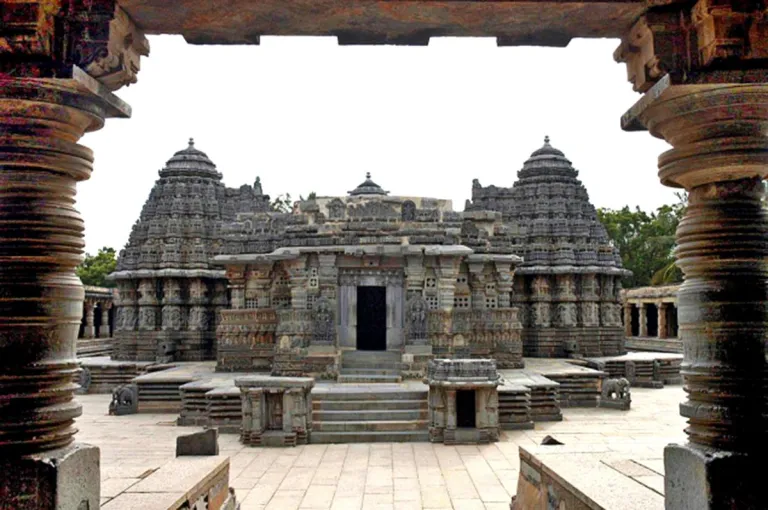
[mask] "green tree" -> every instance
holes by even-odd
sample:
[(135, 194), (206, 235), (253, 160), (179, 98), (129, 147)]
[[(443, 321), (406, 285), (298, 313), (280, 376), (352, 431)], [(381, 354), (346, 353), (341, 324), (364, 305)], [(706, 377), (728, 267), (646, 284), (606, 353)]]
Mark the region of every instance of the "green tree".
[(598, 217), (605, 227), (614, 244), (620, 251), (624, 267), (632, 271), (633, 275), (624, 279), (624, 286), (629, 287), (670, 284), (682, 281), (682, 273), (674, 263), (675, 232), (687, 205), (687, 195), (678, 193), (678, 203), (659, 207), (654, 213), (647, 213), (638, 207), (633, 210), (626, 206), (620, 210), (598, 209)]
[(272, 209), (276, 212), (286, 213), (290, 213), (293, 209), (293, 203), (291, 199), (291, 195), (288, 193), (277, 196), (270, 204)]
[(114, 287), (115, 283), (106, 279), (107, 275), (115, 271), (117, 262), (115, 249), (108, 247), (102, 247), (96, 255), (91, 255), (86, 252), (85, 259), (76, 269), (76, 273), (84, 285), (88, 285), (106, 287)]

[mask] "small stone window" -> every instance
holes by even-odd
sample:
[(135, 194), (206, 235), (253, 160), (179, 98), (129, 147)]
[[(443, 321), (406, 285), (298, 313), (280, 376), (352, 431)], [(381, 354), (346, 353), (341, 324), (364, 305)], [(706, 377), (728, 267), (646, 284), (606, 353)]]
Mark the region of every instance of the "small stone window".
[(307, 301), (306, 306), (307, 310), (312, 310), (318, 298), (318, 296), (314, 295), (308, 295), (307, 297)]
[(469, 296), (455, 296), (454, 299), (454, 308), (461, 309), (466, 309), (470, 308), (470, 300)]
[(434, 289), (437, 287), (436, 282), (436, 278), (428, 277), (425, 281), (425, 287), (428, 289)]
[(437, 310), (439, 306), (438, 296), (427, 296), (425, 299), (427, 303), (429, 311), (430, 310)]
[(249, 309), (253, 309), (258, 308), (258, 299), (254, 298), (250, 298), (245, 300), (245, 308)]
[(487, 283), (486, 286), (486, 293), (494, 293), (496, 289), (496, 284), (494, 283)]
[(289, 284), (289, 278), (283, 275), (278, 278), (278, 279), (276, 283), (277, 286), (288, 286)]
[(275, 297), (273, 300), (273, 304), (275, 309), (286, 309), (291, 307), (291, 297)]
[(467, 276), (459, 276), (456, 281), (459, 284), (468, 284), (468, 280)]
[(497, 298), (495, 297), (486, 297), (485, 301), (485, 305), (486, 309), (496, 309), (497, 307)]
[(318, 271), (318, 269), (313, 267), (309, 269), (309, 274), (308, 287), (313, 288), (318, 288), (319, 284)]

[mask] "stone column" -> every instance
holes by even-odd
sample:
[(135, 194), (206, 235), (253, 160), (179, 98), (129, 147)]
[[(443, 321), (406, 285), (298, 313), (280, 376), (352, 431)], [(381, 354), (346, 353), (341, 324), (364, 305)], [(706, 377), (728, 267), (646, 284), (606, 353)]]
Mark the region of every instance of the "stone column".
[(109, 315), (109, 308), (107, 308), (106, 303), (103, 303), (101, 309), (101, 321), (99, 333), (99, 338), (110, 338)]
[(307, 280), (306, 257), (302, 256), (297, 259), (285, 262), (285, 266), (290, 276), (291, 306), (292, 310), (306, 310), (307, 302)]
[(439, 308), (445, 311), (449, 311), (453, 309), (456, 284), (456, 280), (458, 276), (460, 261), (459, 257), (447, 256), (439, 256), (438, 283)]
[(648, 337), (648, 331), (647, 308), (644, 302), (638, 303), (639, 311), (639, 337)]
[(495, 266), (497, 273), (497, 278), (498, 308), (509, 308), (511, 305), (511, 298), (513, 283), (513, 272), (511, 268), (511, 263), (507, 262), (502, 262), (496, 261)]
[(469, 276), (469, 283), (472, 299), (472, 309), (478, 310), (485, 309), (486, 284), (486, 280), (484, 272), (484, 263), (480, 262), (472, 262), (468, 264), (470, 273)]
[(408, 300), (415, 295), (422, 296), (424, 287), (424, 283), (426, 275), (426, 269), (424, 263), (424, 257), (420, 256), (408, 255), (406, 258), (406, 266), (405, 270), (406, 278), (406, 295)]
[(631, 303), (627, 302), (624, 305), (624, 321), (625, 337), (632, 337), (632, 307), (635, 306)]
[(83, 259), (83, 221), (75, 207), (76, 183), (90, 177), (93, 159), (91, 150), (76, 143), (85, 132), (100, 129), (106, 116), (115, 115), (115, 107), (122, 104), (119, 99), (104, 91), (93, 80), (75, 70), (75, 78), (58, 80), (0, 77), (0, 254), (0, 426), (0, 497), (8, 508), (49, 510), (55, 508), (99, 508), (99, 448), (72, 444), (76, 430), (73, 420), (81, 414), (81, 405), (72, 398), (78, 386), (72, 381), (77, 372), (76, 341), (83, 314), (84, 288), (73, 270)]
[(663, 138), (674, 147), (659, 157), (659, 175), (664, 185), (683, 187), (689, 192), (689, 205), (677, 231), (677, 261), (686, 278), (679, 292), (679, 322), (684, 348), (682, 371), (685, 379), (687, 401), (680, 405), (681, 414), (688, 419), (688, 444), (668, 446), (665, 451), (665, 496), (667, 509), (767, 508), (764, 467), (767, 450), (768, 418), (766, 343), (768, 332), (768, 264), (768, 217), (761, 201), (763, 194), (762, 180), (768, 173), (768, 84), (671, 86), (666, 78), (653, 87), (625, 118), (625, 123), (635, 117), (655, 136)]
[(667, 331), (666, 308), (666, 304), (660, 301), (656, 303), (657, 313), (657, 336), (660, 340), (668, 337)]
[(95, 303), (92, 301), (85, 301), (85, 325), (84, 329), (83, 338), (90, 339), (95, 338), (95, 328), (94, 324), (95, 314)]

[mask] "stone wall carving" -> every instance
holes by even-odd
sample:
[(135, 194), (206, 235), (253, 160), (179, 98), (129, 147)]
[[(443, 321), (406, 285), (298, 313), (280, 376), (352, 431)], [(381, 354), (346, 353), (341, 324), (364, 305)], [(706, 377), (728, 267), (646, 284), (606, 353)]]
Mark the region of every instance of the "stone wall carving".
[(426, 345), (428, 341), (427, 324), (428, 306), (426, 300), (419, 296), (410, 299), (407, 304), (406, 321), (406, 343), (413, 345)]
[(322, 297), (316, 301), (313, 310), (313, 328), (312, 343), (319, 345), (334, 345), (336, 337), (336, 325), (335, 314), (333, 304), (329, 299)]

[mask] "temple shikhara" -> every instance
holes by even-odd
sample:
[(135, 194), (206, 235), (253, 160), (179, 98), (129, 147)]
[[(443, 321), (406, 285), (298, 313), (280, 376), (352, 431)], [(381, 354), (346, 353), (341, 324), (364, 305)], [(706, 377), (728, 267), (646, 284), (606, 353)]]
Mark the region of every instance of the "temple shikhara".
[(112, 276), (118, 285), (116, 341), (116, 359), (164, 362), (216, 359), (220, 371), (264, 371), (279, 375), (305, 375), (349, 381), (345, 358), (369, 355), (393, 379), (422, 376), (431, 358), (494, 358), (500, 368), (523, 368), (523, 354), (536, 357), (604, 356), (624, 354), (620, 296), (621, 263), (571, 162), (547, 140), (523, 165), (512, 188), (482, 187), (476, 180), (464, 212), (455, 212), (449, 199), (392, 195), (370, 177), (343, 196), (314, 198), (296, 203), (292, 212), (274, 212), (260, 182), (237, 189), (226, 189), (213, 162), (190, 141), (189, 147), (175, 154), (160, 173)]
[[(394, 0), (184, 0), (0, 0), (0, 510), (80, 510), (133, 508), (233, 510), (244, 493), (244, 508), (390, 508), (412, 495), (415, 508), (601, 509), (762, 510), (768, 507), (764, 470), (767, 449), (768, 223), (763, 179), (768, 175), (768, 19), (764, 2), (711, 1), (563, 0), (559, 2)], [(214, 163), (191, 141), (162, 168), (111, 277), (118, 290), (84, 287), (75, 272), (83, 257), (85, 223), (77, 210), (76, 184), (90, 178), (95, 154), (79, 141), (111, 119), (131, 117), (131, 107), (116, 94), (136, 82), (153, 35), (181, 35), (189, 44), (210, 45), (258, 45), (262, 36), (334, 37), (340, 45), (427, 45), (433, 37), (491, 37), (501, 46), (566, 46), (573, 38), (612, 38), (638, 101), (616, 116), (625, 131), (646, 131), (670, 145), (657, 161), (660, 183), (687, 191), (688, 203), (676, 233), (675, 258), (685, 280), (679, 287), (622, 290), (624, 270), (570, 161), (547, 140), (523, 163), (515, 182), (471, 183), (471, 198), (461, 211), (438, 197), (415, 197), (385, 175), (360, 176), (333, 197), (312, 196), (287, 211), (274, 210), (262, 183), (227, 189)], [(139, 422), (123, 414), (173, 412), (175, 424), (209, 429), (176, 438), (178, 458), (168, 459), (169, 422), (158, 416)], [(585, 64), (577, 78), (605, 88), (609, 82)], [(560, 421), (542, 437), (521, 432), (543, 421)], [(273, 446), (301, 448), (301, 454), (244, 452)], [(221, 449), (218, 434), (240, 434)], [(463, 451), (452, 445), (494, 443)], [(360, 448), (333, 448), (327, 444), (351, 442)], [(337, 500), (344, 491), (356, 491), (352, 501)], [(98, 394), (113, 393), (108, 409)], [(520, 69), (520, 76), (535, 76), (536, 69)], [(231, 67), (258, 65), (233, 59)]]

